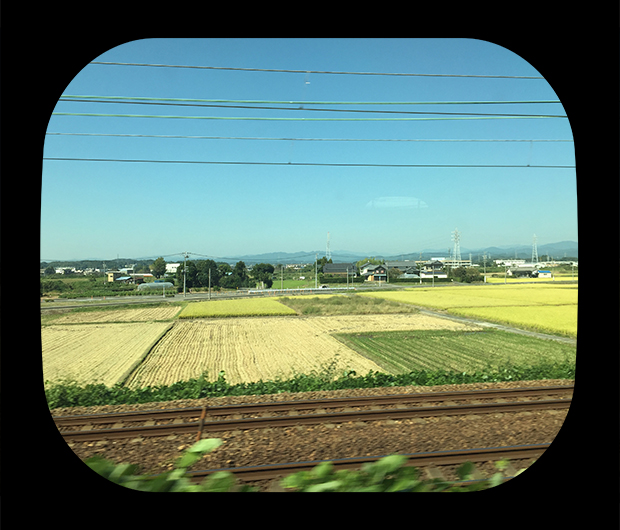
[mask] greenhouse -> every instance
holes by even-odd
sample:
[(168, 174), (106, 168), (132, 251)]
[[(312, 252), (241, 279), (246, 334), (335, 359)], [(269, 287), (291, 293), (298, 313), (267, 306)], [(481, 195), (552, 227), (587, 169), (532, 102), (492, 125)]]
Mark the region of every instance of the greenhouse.
[(174, 287), (173, 283), (169, 282), (152, 282), (148, 283), (144, 283), (139, 285), (137, 289), (140, 291), (151, 290), (163, 291), (163, 289), (173, 289)]

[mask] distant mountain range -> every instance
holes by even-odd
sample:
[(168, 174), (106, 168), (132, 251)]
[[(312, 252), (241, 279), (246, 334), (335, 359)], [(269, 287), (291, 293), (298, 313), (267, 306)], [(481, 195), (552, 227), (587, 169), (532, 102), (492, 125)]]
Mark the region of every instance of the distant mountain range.
[[(245, 255), (227, 258), (215, 258), (216, 261), (226, 262), (232, 265), (239, 261), (243, 261), (247, 266), (259, 263), (283, 264), (310, 263), (314, 262), (316, 254), (320, 258), (325, 256), (325, 249), (313, 251), (301, 251), (292, 253), (284, 252), (275, 252)], [(423, 259), (428, 259), (432, 257), (449, 257), (447, 246), (441, 249), (425, 249), (410, 253), (396, 254), (383, 254), (375, 252), (332, 251), (332, 259), (334, 263), (355, 262), (370, 257), (388, 260), (412, 260)], [(531, 260), (532, 254), (532, 249), (531, 245), (513, 245), (495, 246), (472, 249), (461, 247), (461, 259), (468, 259), (471, 252), (474, 262), (486, 252), (490, 260), (506, 258), (513, 258)], [(560, 241), (560, 242), (545, 244), (537, 246), (538, 256), (549, 255), (556, 259), (560, 259), (564, 257), (578, 257), (578, 243), (574, 241)], [(126, 264), (134, 263), (138, 260), (130, 258), (121, 258), (117, 260), (105, 260), (110, 265), (117, 261)], [(183, 255), (166, 257), (167, 262), (183, 261)], [(58, 261), (53, 263), (65, 263), (91, 260), (68, 260), (63, 262)]]
[[(382, 254), (375, 252), (364, 253), (349, 251), (332, 251), (332, 261), (337, 262), (355, 262), (370, 257), (388, 260), (413, 260), (420, 259), (420, 252), (423, 260), (433, 257), (448, 257), (447, 247), (440, 249), (427, 249), (406, 254)], [(325, 256), (325, 250), (318, 251), (302, 251), (293, 253), (279, 252), (239, 256), (235, 258), (235, 262), (240, 260), (244, 261), (247, 265), (257, 263), (281, 263), (285, 264), (314, 262), (316, 254), (319, 258)], [(470, 249), (461, 247), (461, 259), (468, 259), (470, 252), (475, 260), (485, 252), (490, 259), (513, 258), (522, 259), (531, 260), (532, 254), (532, 249), (531, 245), (509, 245)], [(561, 241), (537, 246), (538, 256), (549, 255), (556, 259), (560, 259), (565, 256), (570, 257), (578, 257), (578, 243), (574, 241)]]

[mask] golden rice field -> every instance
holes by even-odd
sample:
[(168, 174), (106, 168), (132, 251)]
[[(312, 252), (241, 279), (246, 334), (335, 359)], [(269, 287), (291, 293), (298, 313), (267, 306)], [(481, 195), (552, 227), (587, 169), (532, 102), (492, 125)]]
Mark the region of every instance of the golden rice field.
[(577, 337), (577, 314), (578, 290), (575, 284), (554, 285), (546, 284), (508, 285), (443, 287), (406, 289), (398, 292), (372, 293), (365, 293), (361, 295), (379, 297), (434, 309), (445, 310), (449, 313), (507, 324), (517, 327), (555, 334)]
[(545, 333), (564, 335), (575, 338), (577, 334), (577, 304), (572, 305), (544, 306), (506, 306), (493, 308), (485, 307), (459, 308), (448, 309), (448, 313), (467, 317), (478, 318), (508, 325), (530, 329)]
[(215, 300), (200, 302), (189, 303), (178, 316), (182, 319), (191, 318), (218, 317), (266, 316), (287, 315), (296, 315), (297, 313), (292, 309), (283, 305), (274, 299), (268, 298), (256, 298), (254, 299), (226, 300)]
[(44, 381), (54, 381), (70, 378), (82, 384), (97, 382), (102, 382), (108, 387), (124, 380), (142, 360), (154, 343), (171, 327), (173, 323), (149, 323), (79, 324), (68, 326), (48, 326), (41, 329), (43, 371)]
[(87, 311), (83, 312), (74, 312), (54, 318), (53, 324), (71, 324), (103, 322), (137, 322), (160, 321), (169, 320), (175, 317), (182, 307), (178, 306), (170, 306), (168, 307), (136, 308), (132, 308), (113, 310)]
[(352, 350), (333, 337), (330, 333), (339, 332), (430, 329), (475, 329), (469, 326), (426, 315), (405, 314), (401, 315), (371, 315), (362, 319), (358, 316), (250, 318), (186, 320), (177, 322), (172, 329), (155, 347), (125, 384), (131, 388), (167, 384), (199, 377), (203, 371), (208, 371), (210, 381), (216, 380), (220, 369), (225, 371), (226, 381), (232, 384), (291, 377), (296, 373), (310, 374), (313, 370), (318, 372), (338, 357), (336, 368), (339, 372), (346, 369), (355, 370), (358, 375), (363, 375), (371, 371), (383, 371), (381, 367)]

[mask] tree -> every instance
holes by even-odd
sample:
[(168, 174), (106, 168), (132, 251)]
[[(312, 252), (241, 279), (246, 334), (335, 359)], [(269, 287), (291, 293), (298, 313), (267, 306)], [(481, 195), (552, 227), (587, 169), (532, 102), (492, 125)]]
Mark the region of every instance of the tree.
[(163, 257), (158, 257), (151, 266), (151, 269), (155, 277), (158, 278), (163, 277), (166, 271), (166, 263)]
[(271, 288), (273, 282), (272, 275), (275, 269), (273, 265), (264, 263), (254, 265), (252, 269), (251, 275), (253, 279), (257, 282), (264, 282), (264, 284), (267, 288)]
[(388, 275), (389, 279), (394, 279), (398, 277), (403, 274), (398, 268), (388, 269)]
[(210, 283), (211, 287), (218, 286), (221, 274), (215, 261), (209, 259), (207, 260), (202, 260), (197, 262), (197, 274), (196, 278), (201, 287), (209, 287), (209, 270), (210, 272)]
[(44, 273), (46, 275), (54, 274), (55, 273), (55, 269), (50, 264), (49, 266), (45, 268)]
[(356, 262), (356, 266), (358, 269), (363, 265), (369, 262), (375, 265), (379, 265), (384, 264), (383, 260), (372, 258), (366, 258), (364, 259)]
[(458, 281), (466, 283), (471, 283), (477, 281), (481, 281), (482, 277), (477, 269), (472, 267), (462, 267), (462, 266), (457, 268), (449, 270), (449, 276), (454, 278), (457, 282)]

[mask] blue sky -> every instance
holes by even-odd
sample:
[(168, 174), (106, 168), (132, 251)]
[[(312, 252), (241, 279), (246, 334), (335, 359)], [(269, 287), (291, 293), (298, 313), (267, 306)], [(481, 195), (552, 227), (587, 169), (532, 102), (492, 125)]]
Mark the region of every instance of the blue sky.
[[(44, 160), (41, 205), (41, 259), (144, 258), (187, 251), (214, 257), (227, 257), (258, 253), (322, 250), (330, 231), (333, 258), (342, 250), (389, 255), (452, 247), (451, 232), (458, 227), (462, 248), (531, 244), (534, 232), (540, 244), (577, 239), (577, 202), (575, 169), (523, 168), (458, 168), (297, 166), (137, 163)], [(301, 163), (505, 165), (575, 165), (573, 142), (401, 142), (207, 139), (56, 135), (48, 133), (69, 133), (290, 138), (446, 140), (450, 139), (573, 140), (567, 118), (410, 121), (277, 121), (166, 119), (52, 115), (49, 124), (43, 157)], [(526, 101), (559, 99), (545, 79), (375, 76), (166, 68), (88, 64), (67, 85), (64, 95), (320, 102)], [(95, 61), (269, 69), (514, 76), (541, 76), (527, 61), (506, 48), (479, 40), (457, 39), (148, 39), (125, 43), (91, 60)], [(430, 115), (383, 114), (189, 107), (59, 101), (54, 112), (229, 117), (332, 118), (441, 117)], [(483, 105), (349, 105), (305, 104), (305, 108), (566, 115), (561, 103)]]

